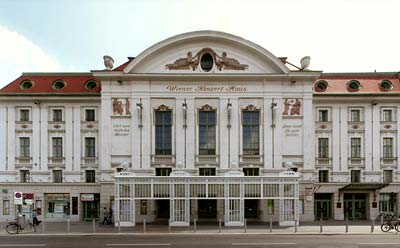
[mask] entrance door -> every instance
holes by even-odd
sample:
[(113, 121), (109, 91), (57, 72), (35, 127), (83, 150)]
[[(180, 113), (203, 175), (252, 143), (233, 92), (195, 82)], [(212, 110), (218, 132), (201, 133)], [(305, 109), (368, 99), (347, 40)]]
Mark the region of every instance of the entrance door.
[(314, 195), (314, 212), (315, 220), (324, 219), (324, 220), (331, 219), (332, 217), (331, 212), (332, 214), (332, 194), (328, 193), (318, 193)]
[(158, 200), (156, 201), (157, 209), (157, 218), (161, 218), (168, 219), (170, 218), (170, 200)]
[(366, 215), (367, 209), (366, 210), (367, 204), (365, 203), (367, 203), (366, 199), (367, 195), (365, 194), (344, 194), (344, 215), (350, 220), (355, 220), (366, 219)]
[(258, 200), (244, 200), (245, 214), (245, 218), (258, 218)]
[(83, 221), (90, 221), (94, 219), (97, 220), (99, 219), (99, 202), (95, 201), (85, 201), (87, 202), (82, 202), (83, 204)]
[(198, 200), (198, 218), (217, 218), (217, 200)]

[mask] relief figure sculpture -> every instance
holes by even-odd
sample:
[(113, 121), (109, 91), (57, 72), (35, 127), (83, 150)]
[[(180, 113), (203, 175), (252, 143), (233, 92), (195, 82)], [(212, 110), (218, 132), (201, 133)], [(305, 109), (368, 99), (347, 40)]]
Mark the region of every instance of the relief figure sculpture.
[(122, 115), (123, 113), (123, 106), (122, 102), (115, 98), (113, 100), (113, 114), (116, 115), (114, 114)]

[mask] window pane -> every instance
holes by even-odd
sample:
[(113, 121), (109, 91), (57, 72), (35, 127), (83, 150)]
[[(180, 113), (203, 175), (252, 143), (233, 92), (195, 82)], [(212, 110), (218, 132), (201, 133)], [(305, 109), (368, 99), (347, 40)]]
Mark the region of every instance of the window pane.
[(20, 140), (20, 157), (30, 157), (30, 138), (28, 137), (21, 137)]
[(29, 110), (25, 109), (21, 110), (20, 111), (20, 121), (29, 121)]
[(56, 122), (61, 122), (62, 120), (62, 110), (58, 109), (54, 109), (56, 110), (53, 110), (53, 121)]
[(215, 155), (216, 139), (215, 115), (215, 111), (199, 111), (199, 154), (202, 155)]
[(156, 145), (155, 149), (156, 155), (171, 155), (172, 153), (172, 112), (170, 111), (155, 111), (155, 121), (156, 125), (155, 130), (155, 141)]
[(85, 112), (85, 120), (88, 121), (95, 121), (95, 110), (93, 109), (86, 109)]
[(53, 146), (53, 157), (57, 157), (58, 158), (63, 157), (62, 139), (61, 137), (54, 137), (56, 138), (52, 138)]

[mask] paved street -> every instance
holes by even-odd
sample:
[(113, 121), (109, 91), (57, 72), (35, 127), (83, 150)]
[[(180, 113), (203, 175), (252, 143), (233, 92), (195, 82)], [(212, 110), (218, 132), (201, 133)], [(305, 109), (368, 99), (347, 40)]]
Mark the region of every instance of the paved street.
[(338, 248), (346, 247), (347, 248), (378, 248), (383, 247), (387, 248), (396, 247), (400, 247), (400, 236), (396, 235), (293, 235), (272, 235), (250, 234), (180, 234), (161, 234), (156, 235), (150, 234), (118, 235), (111, 235), (39, 235), (33, 236), (29, 235), (7, 236), (2, 236), (1, 239), (0, 247), (50, 247), (55, 248), (68, 247), (83, 247), (87, 248), (102, 247), (112, 248), (125, 247), (188, 247), (192, 248), (201, 247), (216, 247), (220, 248), (225, 247), (250, 247), (289, 248), (293, 247), (308, 248), (320, 247), (327, 248), (333, 247)]

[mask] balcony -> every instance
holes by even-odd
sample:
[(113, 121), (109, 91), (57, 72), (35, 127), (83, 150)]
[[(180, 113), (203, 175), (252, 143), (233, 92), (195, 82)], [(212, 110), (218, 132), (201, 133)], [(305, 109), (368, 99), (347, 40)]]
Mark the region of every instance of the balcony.
[(160, 164), (175, 164), (175, 155), (151, 155), (151, 163)]
[(364, 158), (360, 157), (349, 157), (348, 160), (348, 165), (351, 166), (360, 166), (364, 165)]
[(330, 157), (322, 157), (324, 158), (317, 157), (316, 160), (316, 162), (315, 162), (317, 166), (328, 166), (332, 164), (332, 158)]
[(219, 155), (196, 155), (195, 157), (197, 165), (198, 164), (215, 164), (219, 163)]
[(239, 157), (241, 165), (242, 164), (262, 164), (263, 162), (263, 155), (240, 155)]
[(397, 163), (397, 157), (381, 157), (381, 164), (384, 165), (396, 165)]
[(97, 157), (82, 157), (81, 160), (81, 164), (84, 165), (97, 165), (98, 161), (97, 163)]

